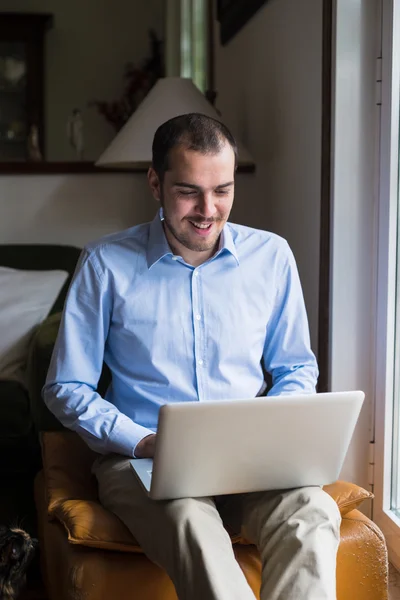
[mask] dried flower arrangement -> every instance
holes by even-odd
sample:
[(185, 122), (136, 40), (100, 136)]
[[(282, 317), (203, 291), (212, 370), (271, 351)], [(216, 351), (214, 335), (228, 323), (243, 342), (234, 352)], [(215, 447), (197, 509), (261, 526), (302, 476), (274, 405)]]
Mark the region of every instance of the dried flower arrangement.
[(159, 78), (164, 76), (164, 65), (162, 47), (162, 43), (153, 30), (149, 30), (150, 44), (150, 56), (144, 60), (140, 66), (135, 66), (132, 62), (125, 64), (124, 75), (125, 84), (122, 96), (119, 100), (109, 102), (97, 100), (90, 101), (89, 106), (96, 107), (99, 113), (114, 127), (117, 132), (121, 129)]

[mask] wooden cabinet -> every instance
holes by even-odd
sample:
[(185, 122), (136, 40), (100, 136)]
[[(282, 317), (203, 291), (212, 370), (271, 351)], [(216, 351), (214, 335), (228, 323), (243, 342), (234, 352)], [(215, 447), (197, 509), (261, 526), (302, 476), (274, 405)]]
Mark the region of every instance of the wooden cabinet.
[(0, 162), (38, 160), (45, 157), (44, 136), (45, 121), (44, 116), (44, 55), (45, 33), (48, 28), (52, 26), (52, 15), (46, 14), (6, 13), (0, 13)]

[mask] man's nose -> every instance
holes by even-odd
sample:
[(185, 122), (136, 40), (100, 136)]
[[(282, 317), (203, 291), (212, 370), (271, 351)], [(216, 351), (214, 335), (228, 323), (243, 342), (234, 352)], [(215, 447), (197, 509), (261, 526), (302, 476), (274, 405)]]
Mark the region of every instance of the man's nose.
[(198, 209), (199, 213), (205, 218), (212, 218), (215, 213), (215, 207), (214, 200), (212, 194), (204, 194), (199, 198)]

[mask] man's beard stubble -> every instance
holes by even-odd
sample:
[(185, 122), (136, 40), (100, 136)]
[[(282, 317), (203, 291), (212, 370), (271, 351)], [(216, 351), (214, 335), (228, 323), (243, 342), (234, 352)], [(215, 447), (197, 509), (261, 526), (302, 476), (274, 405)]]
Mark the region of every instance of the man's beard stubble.
[[(199, 241), (199, 243), (194, 243), (190, 238), (188, 234), (187, 236), (183, 233), (180, 235), (172, 225), (168, 217), (164, 211), (164, 223), (167, 228), (172, 235), (180, 244), (184, 246), (188, 249), (192, 251), (201, 252), (205, 252), (211, 250), (218, 242), (220, 233), (216, 239), (207, 240)], [(192, 219), (194, 223), (195, 222), (203, 223), (208, 221), (203, 221)], [(211, 222), (217, 222), (215, 219)]]
[[(197, 244), (192, 242), (189, 235), (179, 234), (172, 224), (169, 218), (168, 211), (166, 212), (163, 194), (161, 193), (160, 203), (163, 210), (164, 227), (166, 227), (175, 239), (189, 250), (199, 252), (206, 252), (212, 250), (218, 243), (220, 235), (219, 233), (216, 239), (200, 241)], [(223, 220), (222, 218), (214, 219), (202, 219), (197, 217), (189, 218), (185, 218), (196, 223), (219, 223)]]

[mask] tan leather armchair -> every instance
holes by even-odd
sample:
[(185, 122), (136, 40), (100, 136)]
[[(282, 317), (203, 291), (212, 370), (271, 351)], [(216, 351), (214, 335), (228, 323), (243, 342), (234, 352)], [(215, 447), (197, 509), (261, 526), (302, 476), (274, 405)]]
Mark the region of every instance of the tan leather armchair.
[[(36, 479), (35, 492), (42, 552), (42, 568), (50, 600), (108, 600), (112, 598), (123, 600), (178, 600), (173, 585), (166, 573), (146, 558), (130, 533), (118, 518), (103, 508), (98, 501), (96, 481), (91, 474), (91, 466), (95, 456), (76, 435), (70, 432), (50, 432), (42, 435), (43, 469)], [(388, 600), (387, 583), (388, 568), (385, 541), (378, 527), (356, 509), (363, 500), (371, 497), (370, 493), (352, 484), (338, 482), (324, 489), (337, 501), (342, 515), (341, 539), (337, 567), (337, 600)], [(260, 559), (256, 548), (238, 537), (232, 537), (236, 557), (255, 595), (259, 599), (260, 579)]]

